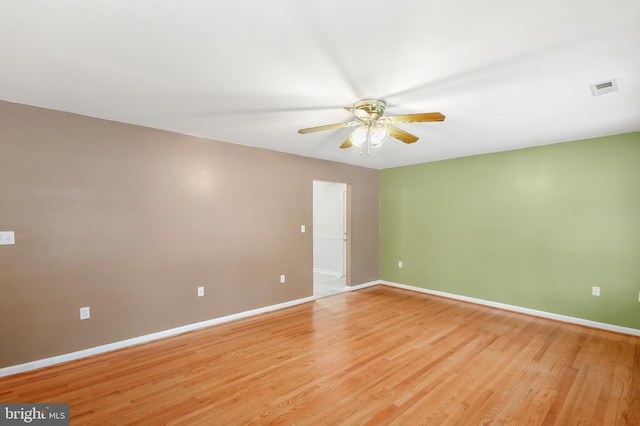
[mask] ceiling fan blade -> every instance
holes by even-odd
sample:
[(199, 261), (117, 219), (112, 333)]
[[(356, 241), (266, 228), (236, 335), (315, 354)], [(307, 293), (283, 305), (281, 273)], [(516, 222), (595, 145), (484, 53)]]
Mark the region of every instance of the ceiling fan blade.
[(358, 122), (345, 122), (333, 124), (314, 127), (301, 129), (297, 133), (304, 134), (327, 130), (342, 128), (348, 127), (352, 127), (361, 124)]
[(349, 148), (349, 147), (353, 146), (353, 144), (351, 138), (351, 134), (340, 146), (341, 149)]
[(402, 115), (396, 115), (383, 117), (378, 121), (391, 122), (430, 122), (443, 121), (445, 118), (445, 116), (439, 112), (433, 112), (429, 113), (422, 113)]
[(386, 130), (389, 135), (403, 142), (408, 144), (416, 142), (420, 138), (396, 127), (392, 126), (386, 126)]
[(344, 107), (344, 109), (348, 111), (353, 114), (353, 115), (359, 119), (367, 119), (371, 118), (371, 115), (366, 111), (362, 109), (350, 107)]

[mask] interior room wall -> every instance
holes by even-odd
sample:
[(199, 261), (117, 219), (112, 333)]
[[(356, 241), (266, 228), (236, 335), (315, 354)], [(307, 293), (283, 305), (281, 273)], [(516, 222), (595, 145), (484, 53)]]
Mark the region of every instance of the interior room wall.
[[(352, 215), (351, 278), (354, 285), (379, 279), (379, 171), (222, 142), (0, 101), (0, 230), (15, 231), (16, 245), (0, 245), (0, 367), (15, 365), (136, 337), (189, 324), (312, 296), (312, 191), (314, 179), (349, 183)], [(79, 307), (91, 307), (91, 319), (79, 321)], [(205, 297), (196, 297), (198, 286), (205, 287)], [(301, 234), (300, 225), (306, 225), (307, 232)], [(285, 284), (280, 283), (281, 273), (287, 278)]]
[[(383, 170), (381, 176), (381, 276), (382, 280), (632, 328), (640, 329), (640, 132)], [(601, 287), (601, 297), (591, 296), (593, 286)]]

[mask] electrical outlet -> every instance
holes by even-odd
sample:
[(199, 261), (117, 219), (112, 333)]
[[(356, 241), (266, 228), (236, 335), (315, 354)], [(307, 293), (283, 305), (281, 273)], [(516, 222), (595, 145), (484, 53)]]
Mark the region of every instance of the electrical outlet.
[(596, 286), (592, 286), (592, 296), (600, 296), (600, 287)]
[(638, 301), (640, 302), (640, 293), (639, 291)]
[(280, 275), (280, 283), (285, 283), (285, 275), (283, 274), (284, 275)]
[(403, 268), (403, 263), (402, 261), (398, 261), (398, 268)]
[(306, 231), (306, 227), (305, 225), (301, 225), (300, 231), (302, 232), (300, 233), (305, 233)]
[(85, 320), (90, 318), (90, 307), (83, 307), (81, 308), (80, 309), (80, 318), (81, 320)]
[(197, 296), (199, 297), (203, 297), (204, 295), (204, 287), (198, 287), (197, 290)]

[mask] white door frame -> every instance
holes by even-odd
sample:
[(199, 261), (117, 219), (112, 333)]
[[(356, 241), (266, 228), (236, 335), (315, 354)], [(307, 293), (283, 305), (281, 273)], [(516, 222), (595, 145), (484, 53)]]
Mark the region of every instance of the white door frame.
[[(316, 191), (316, 183), (324, 183), (328, 184), (339, 185), (339, 194), (335, 193), (336, 198), (331, 198), (331, 203), (335, 203), (339, 197), (340, 217), (332, 216), (333, 218), (328, 225), (332, 223), (335, 225), (339, 224), (341, 228), (338, 233), (332, 230), (331, 235), (321, 235), (322, 232), (329, 234), (326, 230), (313, 228), (314, 243), (313, 266), (314, 271), (322, 271), (327, 256), (332, 258), (331, 264), (335, 266), (330, 269), (335, 270), (336, 275), (340, 275), (349, 281), (349, 266), (350, 258), (349, 254), (350, 238), (349, 205), (349, 184), (342, 182), (338, 182), (318, 180), (314, 180), (314, 193), (313, 197), (314, 203), (318, 202), (318, 194)], [(334, 251), (326, 255), (317, 252), (318, 247), (333, 247), (328, 250), (335, 250), (335, 247), (340, 247), (340, 252), (339, 254)], [(323, 218), (317, 213), (326, 213), (324, 212), (318, 212), (318, 208), (316, 205), (313, 209), (314, 223)], [(336, 261), (336, 257), (340, 259), (341, 265), (337, 265)]]

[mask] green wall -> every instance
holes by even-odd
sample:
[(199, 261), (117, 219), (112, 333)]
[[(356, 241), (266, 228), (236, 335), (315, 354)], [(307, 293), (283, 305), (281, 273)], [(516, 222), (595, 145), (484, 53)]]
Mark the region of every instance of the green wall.
[[(640, 132), (626, 134), (382, 170), (381, 175), (381, 280), (498, 302), (640, 330)], [(601, 287), (601, 297), (590, 296), (593, 284)], [(398, 260), (403, 260), (403, 269), (398, 268)]]

